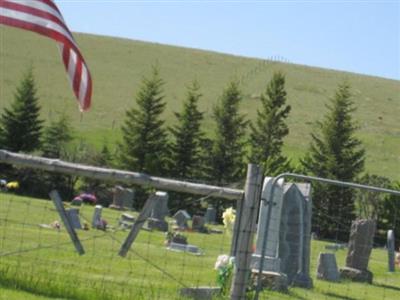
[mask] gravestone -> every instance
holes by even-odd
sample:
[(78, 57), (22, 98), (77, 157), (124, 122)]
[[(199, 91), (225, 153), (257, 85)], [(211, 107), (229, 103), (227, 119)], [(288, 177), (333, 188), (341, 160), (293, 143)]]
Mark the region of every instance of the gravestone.
[(388, 230), (387, 235), (387, 241), (388, 259), (388, 268), (389, 272), (394, 272), (395, 270), (395, 240), (394, 231), (392, 230)]
[(168, 198), (168, 193), (160, 191), (157, 191), (156, 194), (157, 198), (157, 202), (152, 210), (151, 215), (150, 217), (154, 219), (163, 220), (168, 216), (169, 212), (168, 206), (168, 202), (169, 196)]
[(319, 255), (317, 269), (317, 278), (320, 279), (335, 282), (340, 280), (340, 276), (337, 265), (335, 255), (332, 253), (320, 253)]
[(202, 252), (199, 247), (198, 247), (194, 245), (171, 242), (172, 243), (169, 243), (167, 248), (168, 250), (172, 250), (180, 252), (186, 252), (198, 255), (201, 255), (202, 253)]
[(269, 198), (272, 182), (274, 178), (266, 177), (264, 180), (261, 198), (264, 200), (260, 205), (258, 224), (257, 231), (256, 250), (252, 257), (251, 266), (252, 269), (259, 269), (262, 255), (264, 258), (263, 271), (278, 273), (280, 272), (280, 259), (278, 255), (279, 236), (281, 219), (281, 215), (283, 199), (283, 179), (279, 180), (275, 186), (273, 198), (274, 205), (272, 207), (271, 217), (265, 252), (261, 255), (266, 232), (266, 226), (268, 211), (268, 206), (266, 205), (266, 201), (272, 201)]
[(205, 223), (208, 224), (215, 224), (216, 222), (216, 209), (211, 205), (209, 205), (207, 209), (204, 217), (205, 219)]
[(131, 215), (127, 213), (122, 213), (124, 214), (121, 214), (120, 220), (123, 221), (127, 222), (131, 222), (131, 223), (135, 222), (135, 220), (134, 216)]
[(124, 209), (133, 210), (134, 202), (134, 192), (132, 189), (128, 189), (124, 188), (123, 187), (118, 185), (114, 187), (113, 192), (113, 202), (110, 206), (110, 208), (122, 210)]
[[(266, 247), (264, 254), (263, 272), (270, 272), (269, 277), (273, 274), (285, 274), (288, 284), (307, 288), (311, 288), (313, 284), (309, 273), (310, 263), (311, 227), (311, 215), (312, 211), (311, 196), (311, 185), (298, 183), (296, 184), (289, 183), (285, 185), (282, 179), (277, 184), (274, 190), (273, 203)], [(252, 257), (251, 268), (258, 270), (262, 256), (262, 247), (266, 232), (266, 225), (268, 214), (268, 206), (266, 206), (265, 201), (261, 204), (257, 234), (256, 250)], [(266, 177), (262, 193), (262, 199), (270, 201), (269, 197), (271, 185), (273, 179)]]
[(177, 226), (181, 229), (187, 229), (188, 227), (188, 223), (187, 223), (191, 218), (191, 217), (186, 210), (178, 210), (173, 217), (175, 219)]
[(165, 217), (168, 216), (169, 212), (168, 205), (168, 195), (166, 192), (158, 191), (154, 194), (157, 198), (157, 200), (151, 212), (151, 215), (149, 219), (148, 217), (147, 223), (147, 227), (150, 229), (155, 229), (160, 231), (167, 232), (168, 230), (168, 224), (165, 220)]
[(124, 188), (122, 192), (120, 195), (122, 203), (123, 208), (129, 210), (133, 210), (134, 206), (134, 190), (129, 188), (125, 189)]
[[(282, 273), (279, 273), (267, 271), (263, 271), (261, 275), (260, 281), (263, 288), (267, 288), (274, 291), (285, 292), (289, 291), (288, 290), (288, 280), (286, 275)], [(258, 270), (252, 269), (252, 271), (250, 279), (251, 285), (255, 288), (257, 287), (259, 272)]]
[(119, 226), (123, 229), (128, 229), (132, 228), (135, 221), (135, 218), (131, 215), (127, 213), (122, 213), (119, 220)]
[(92, 219), (92, 227), (94, 228), (98, 228), (98, 226), (101, 226), (102, 222), (101, 223), (102, 207), (101, 205), (96, 205), (95, 208)]
[(311, 277), (309, 273), (310, 265), (311, 231), (311, 217), (312, 211), (311, 198), (311, 184), (299, 183), (293, 184), (291, 183), (284, 186), (284, 196), (283, 200), (280, 233), (279, 256), (281, 260), (281, 272), (287, 275), (289, 284), (300, 287), (309, 288), (313, 286)]
[(204, 217), (196, 215), (194, 215), (192, 219), (192, 229), (196, 231), (199, 231), (204, 232), (205, 228), (205, 222)]
[(346, 259), (346, 266), (340, 269), (341, 277), (350, 279), (354, 281), (372, 283), (373, 275), (368, 269), (368, 264), (373, 245), (373, 238), (375, 234), (376, 226), (375, 220), (369, 219), (361, 219), (352, 222), (350, 233), (349, 246), (348, 253)]
[(122, 196), (124, 193), (124, 188), (121, 186), (118, 185), (113, 188), (113, 202), (109, 207), (113, 209), (115, 209), (122, 210), (124, 205)]
[(65, 210), (66, 212), (67, 217), (73, 228), (78, 229), (82, 229), (82, 226), (80, 222), (79, 213), (79, 209), (75, 208), (69, 208)]

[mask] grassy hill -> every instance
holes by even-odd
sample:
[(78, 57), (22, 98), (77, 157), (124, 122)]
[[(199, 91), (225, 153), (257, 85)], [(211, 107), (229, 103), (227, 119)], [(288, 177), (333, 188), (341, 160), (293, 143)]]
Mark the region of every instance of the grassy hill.
[(142, 76), (148, 74), (152, 65), (158, 64), (165, 83), (165, 98), (168, 104), (165, 113), (167, 124), (174, 123), (173, 112), (181, 110), (181, 104), (185, 94), (185, 85), (196, 79), (201, 84), (203, 96), (199, 107), (205, 112), (205, 125), (211, 136), (213, 125), (211, 119), (212, 109), (226, 84), (232, 78), (239, 78), (244, 96), (242, 110), (250, 120), (254, 118), (259, 105), (258, 96), (264, 89), (273, 72), (279, 70), (286, 74), (288, 99), (293, 108), (288, 121), (290, 133), (286, 141), (285, 152), (296, 160), (304, 154), (310, 141), (310, 132), (315, 129), (313, 124), (322, 117), (326, 110), (325, 104), (341, 81), (346, 80), (351, 84), (357, 109), (355, 117), (360, 127), (358, 135), (364, 143), (367, 150), (367, 171), (400, 180), (400, 85), (399, 81), (337, 71), (243, 57), (123, 39), (83, 34), (75, 34), (76, 38), (90, 67), (94, 82), (93, 108), (88, 113), (80, 114), (71, 90), (55, 43), (43, 37), (27, 32), (0, 26), (0, 111), (12, 101), (14, 91), (24, 71), (29, 64), (33, 64), (44, 119), (48, 120), (62, 111), (66, 112), (73, 122), (77, 136), (99, 145), (104, 140), (113, 143), (121, 136), (119, 129), (124, 117), (124, 112), (134, 104), (134, 96), (138, 89)]

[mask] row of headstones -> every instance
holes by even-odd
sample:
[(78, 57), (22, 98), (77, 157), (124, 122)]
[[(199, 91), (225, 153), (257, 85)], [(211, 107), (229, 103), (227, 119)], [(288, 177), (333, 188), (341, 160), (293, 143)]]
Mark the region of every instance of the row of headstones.
[[(275, 185), (272, 201), (269, 197), (273, 178), (266, 177), (262, 192), (262, 199), (266, 200), (260, 206), (257, 234), (256, 250), (252, 258), (251, 266), (254, 278), (257, 278), (262, 260), (262, 279), (269, 283), (274, 282), (281, 286), (293, 285), (308, 288), (313, 286), (309, 271), (310, 265), (311, 223), (312, 208), (311, 191), (311, 185), (303, 183), (284, 183), (282, 179)], [(348, 245), (349, 249), (345, 267), (340, 269), (340, 275), (338, 275), (336, 260), (333, 264), (334, 256), (327, 254), (320, 254), (320, 266), (318, 270), (318, 278), (327, 278), (336, 280), (340, 277), (347, 278), (357, 281), (372, 282), (372, 274), (367, 267), (373, 244), (373, 238), (375, 234), (376, 224), (374, 220), (357, 220), (352, 224), (350, 237)], [(394, 258), (394, 242), (392, 238), (388, 244), (391, 254)], [(269, 226), (267, 232), (266, 225), (268, 220)], [(268, 206), (268, 201), (274, 205)], [(273, 211), (268, 212), (269, 208)]]
[[(133, 210), (134, 204), (134, 191), (131, 189), (124, 188), (120, 186), (116, 186), (113, 190), (113, 202), (109, 208)], [(163, 220), (169, 215), (168, 202), (168, 194), (165, 192), (161, 192), (157, 192), (160, 197), (160, 199), (155, 207), (152, 211), (151, 218), (158, 220)], [(207, 209), (204, 218), (204, 224), (211, 224), (215, 223), (216, 219), (216, 209), (210, 205)], [(187, 216), (184, 211), (178, 211), (174, 216), (177, 220), (179, 226), (185, 227), (185, 220)], [(194, 216), (195, 224), (198, 218)], [(198, 222), (202, 222), (201, 220)], [(180, 223), (183, 222), (183, 224)]]
[[(214, 207), (210, 206), (209, 205), (204, 216), (194, 215), (193, 218), (184, 210), (179, 210), (173, 217), (176, 221), (178, 228), (182, 230), (189, 229), (188, 221), (192, 220), (192, 230), (202, 231), (205, 227), (205, 224), (214, 224), (216, 219), (216, 211)], [(151, 212), (150, 218), (147, 221), (149, 229), (157, 229), (161, 231), (168, 231), (168, 224), (164, 219), (169, 215), (168, 200), (169, 198), (168, 193), (159, 191), (157, 192), (158, 200)], [(119, 186), (114, 189), (114, 199), (113, 204), (109, 207), (119, 209), (127, 208), (127, 203), (133, 206), (133, 191), (130, 189), (125, 189)], [(78, 229), (82, 229), (79, 217), (79, 208), (71, 208), (66, 210), (68, 218), (69, 218), (74, 228)], [(102, 206), (98, 204), (95, 208), (92, 220), (92, 224), (93, 228), (97, 228), (102, 227), (104, 223), (101, 218)], [(129, 221), (130, 217), (126, 216), (122, 221)]]

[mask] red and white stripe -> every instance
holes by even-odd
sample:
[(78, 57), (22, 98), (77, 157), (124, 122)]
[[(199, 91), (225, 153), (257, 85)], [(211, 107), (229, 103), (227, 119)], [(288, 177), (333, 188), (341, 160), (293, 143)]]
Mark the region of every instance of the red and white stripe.
[(92, 91), (92, 82), (90, 73), (83, 57), (79, 49), (58, 8), (52, 0), (0, 0), (0, 24), (6, 25), (32, 31), (56, 40), (59, 44), (62, 55), (63, 61), (75, 95), (77, 97), (81, 111), (90, 108)]

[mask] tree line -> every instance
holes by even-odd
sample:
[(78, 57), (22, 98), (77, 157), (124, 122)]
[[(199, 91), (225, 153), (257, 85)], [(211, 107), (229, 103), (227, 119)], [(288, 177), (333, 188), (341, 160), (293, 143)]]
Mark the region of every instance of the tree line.
[[(166, 104), (163, 87), (165, 83), (157, 67), (153, 67), (150, 74), (144, 77), (135, 97), (136, 104), (126, 111), (124, 121), (121, 127), (122, 138), (111, 152), (106, 142), (100, 150), (74, 143), (74, 133), (67, 116), (62, 114), (46, 126), (40, 116), (40, 106), (32, 69), (27, 71), (16, 90), (14, 100), (9, 107), (5, 108), (0, 117), (0, 148), (16, 152), (34, 153), (47, 157), (107, 167), (114, 167), (159, 176), (191, 181), (201, 181), (222, 186), (243, 187), (246, 164), (250, 162), (262, 165), (265, 175), (270, 176), (293, 171), (304, 174), (345, 181), (355, 181), (387, 187), (399, 188), (400, 184), (386, 178), (364, 172), (365, 157), (366, 153), (361, 141), (356, 137), (357, 126), (352, 116), (355, 108), (349, 83), (341, 83), (327, 105), (326, 113), (322, 119), (316, 122), (316, 129), (311, 135), (308, 150), (296, 165), (283, 152), (284, 139), (290, 132), (285, 120), (290, 116), (291, 106), (287, 104), (287, 93), (285, 87), (285, 74), (276, 71), (265, 86), (255, 120), (249, 120), (239, 111), (243, 100), (239, 82), (231, 80), (222, 91), (213, 109), (212, 116), (214, 130), (211, 136), (204, 131), (204, 113), (198, 107), (202, 97), (200, 84), (195, 80), (187, 86), (182, 109), (174, 114), (176, 120), (175, 125), (168, 127), (162, 117)], [(399, 197), (365, 194), (351, 189), (313, 183), (313, 229), (322, 237), (346, 241), (351, 223), (357, 216), (377, 218), (380, 229), (395, 228), (400, 236), (400, 220), (396, 214), (400, 212)], [(78, 188), (93, 191), (108, 202), (111, 198), (108, 183), (41, 171), (16, 169), (5, 165), (0, 165), (0, 176), (17, 178), (21, 183), (21, 192), (29, 195), (45, 197), (50, 189), (56, 188), (70, 200)], [(171, 196), (170, 206), (195, 212), (203, 204), (189, 195), (175, 194)], [(147, 191), (143, 188), (136, 187), (138, 209), (143, 204)], [(210, 200), (220, 212), (223, 207), (222, 201)]]

